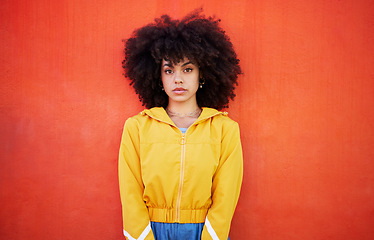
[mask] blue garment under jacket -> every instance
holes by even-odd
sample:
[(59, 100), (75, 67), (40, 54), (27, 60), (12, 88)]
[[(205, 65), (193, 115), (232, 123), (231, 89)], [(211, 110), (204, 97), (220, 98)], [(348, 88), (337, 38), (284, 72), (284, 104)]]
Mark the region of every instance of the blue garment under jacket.
[(204, 223), (182, 223), (184, 224), (176, 223), (169, 223), (151, 222), (151, 226), (155, 239), (156, 240), (199, 240), (201, 239), (201, 235), (204, 227)]

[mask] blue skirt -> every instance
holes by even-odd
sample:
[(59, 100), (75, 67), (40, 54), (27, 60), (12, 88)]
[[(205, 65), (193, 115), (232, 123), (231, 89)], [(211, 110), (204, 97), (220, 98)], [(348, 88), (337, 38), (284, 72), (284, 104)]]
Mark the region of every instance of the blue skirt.
[(204, 223), (182, 223), (184, 224), (176, 223), (169, 223), (151, 222), (151, 226), (155, 239), (156, 240), (182, 240), (180, 239), (187, 240), (199, 240), (201, 239), (201, 235), (204, 227)]

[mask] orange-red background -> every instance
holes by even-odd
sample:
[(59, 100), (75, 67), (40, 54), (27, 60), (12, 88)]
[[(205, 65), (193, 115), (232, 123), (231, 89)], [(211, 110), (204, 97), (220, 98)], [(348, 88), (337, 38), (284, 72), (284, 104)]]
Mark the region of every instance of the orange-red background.
[(122, 239), (121, 209), (117, 181), (117, 157), (122, 127), (126, 118), (139, 112), (143, 108), (122, 74), (123, 39), (129, 37), (133, 29), (142, 26), (165, 12), (178, 19), (197, 7), (204, 7), (206, 14), (218, 16), (235, 46), (245, 73), (240, 79), (237, 95), (229, 110), (230, 116), (240, 123), (245, 161), (244, 178), (241, 196), (232, 224), (230, 236), (231, 240), (305, 240), (326, 239), (333, 240), (374, 240), (374, 2), (369, 0), (294, 0), (267, 0), (193, 1), (55, 0), (41, 0), (35, 1), (7, 0), (0, 3), (1, 34), (0, 59), (1, 84), (0, 155), (0, 239), (81, 239), (85, 240)]

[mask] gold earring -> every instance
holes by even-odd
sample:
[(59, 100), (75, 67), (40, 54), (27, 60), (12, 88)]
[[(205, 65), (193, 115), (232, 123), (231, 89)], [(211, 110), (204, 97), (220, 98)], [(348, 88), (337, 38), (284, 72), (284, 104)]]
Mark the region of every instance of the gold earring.
[(205, 79), (202, 77), (201, 76), (199, 83), (199, 87), (202, 88), (205, 83)]

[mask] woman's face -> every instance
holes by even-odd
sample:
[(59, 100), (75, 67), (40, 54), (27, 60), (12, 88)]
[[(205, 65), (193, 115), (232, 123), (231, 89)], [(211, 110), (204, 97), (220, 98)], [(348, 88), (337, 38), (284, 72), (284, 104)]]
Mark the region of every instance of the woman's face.
[(164, 59), (161, 65), (161, 77), (164, 89), (169, 98), (169, 104), (173, 102), (178, 103), (187, 103), (196, 104), (196, 93), (198, 89), (199, 85), (199, 67), (188, 59), (184, 58), (183, 60), (174, 65), (172, 62)]

